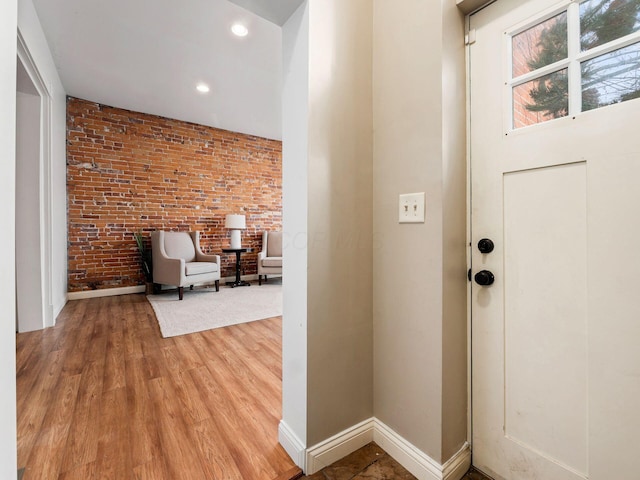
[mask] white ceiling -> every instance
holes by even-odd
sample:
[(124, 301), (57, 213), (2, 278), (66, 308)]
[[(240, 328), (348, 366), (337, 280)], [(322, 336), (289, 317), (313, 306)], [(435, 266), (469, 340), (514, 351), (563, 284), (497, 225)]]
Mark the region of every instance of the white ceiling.
[[(304, 0), (222, 0), (65, 0), (61, 1), (33, 0), (65, 89), (68, 95), (108, 105), (192, 122), (273, 139), (281, 139), (281, 88), (282, 82), (281, 25)], [(233, 22), (245, 23), (250, 33), (242, 39), (229, 32)], [(211, 90), (206, 94), (198, 93), (194, 87), (201, 82), (208, 84)], [(251, 8), (265, 18), (248, 11), (244, 7)]]
[(302, 3), (304, 0), (229, 0), (232, 2), (251, 11), (264, 18), (278, 25), (282, 26)]

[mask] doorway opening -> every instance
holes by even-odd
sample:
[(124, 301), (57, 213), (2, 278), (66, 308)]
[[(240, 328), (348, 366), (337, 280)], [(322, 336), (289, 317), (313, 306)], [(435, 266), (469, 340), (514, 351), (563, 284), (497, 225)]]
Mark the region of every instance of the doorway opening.
[(15, 242), (16, 248), (16, 331), (21, 332), (43, 329), (54, 324), (51, 288), (51, 240), (50, 157), (51, 103), (50, 94), (19, 34), (18, 37), (16, 100), (16, 216)]

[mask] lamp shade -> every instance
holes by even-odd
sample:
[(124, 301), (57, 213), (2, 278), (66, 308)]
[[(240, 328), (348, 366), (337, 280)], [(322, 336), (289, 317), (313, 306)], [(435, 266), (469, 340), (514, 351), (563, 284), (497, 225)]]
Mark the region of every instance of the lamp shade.
[(225, 220), (225, 227), (231, 229), (245, 229), (246, 227), (245, 215), (235, 214), (227, 214)]

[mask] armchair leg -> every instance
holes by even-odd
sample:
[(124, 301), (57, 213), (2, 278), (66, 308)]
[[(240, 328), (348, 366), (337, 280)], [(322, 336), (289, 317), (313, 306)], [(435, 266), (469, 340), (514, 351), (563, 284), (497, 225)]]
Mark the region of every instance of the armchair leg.
[(215, 291), (218, 292), (219, 292), (219, 280), (215, 280)]
[(262, 275), (258, 275), (259, 286), (261, 285)]
[(185, 287), (178, 287), (179, 299), (179, 300), (183, 300), (184, 288)]
[(193, 290), (194, 286), (192, 285), (190, 285), (190, 290)]

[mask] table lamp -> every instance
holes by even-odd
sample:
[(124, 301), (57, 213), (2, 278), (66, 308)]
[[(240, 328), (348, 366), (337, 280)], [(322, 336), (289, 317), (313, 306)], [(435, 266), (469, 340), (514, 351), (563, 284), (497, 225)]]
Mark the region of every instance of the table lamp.
[(235, 249), (241, 249), (241, 234), (240, 230), (246, 228), (245, 215), (235, 214), (227, 214), (225, 221), (225, 227), (232, 230), (231, 231), (230, 248)]

